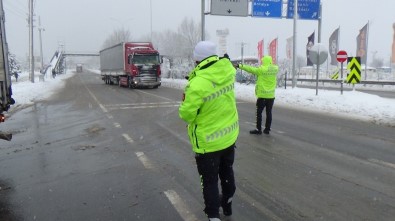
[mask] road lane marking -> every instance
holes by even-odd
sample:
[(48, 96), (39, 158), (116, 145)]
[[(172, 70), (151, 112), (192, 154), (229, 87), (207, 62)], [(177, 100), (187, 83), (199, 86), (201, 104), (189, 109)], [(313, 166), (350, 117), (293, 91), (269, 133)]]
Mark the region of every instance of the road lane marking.
[(171, 107), (177, 107), (180, 105), (152, 105), (150, 106), (143, 106), (127, 107), (113, 108), (109, 108), (112, 110), (118, 109), (122, 110), (133, 109), (139, 109), (152, 108), (156, 108)]
[(188, 140), (186, 135), (185, 137), (181, 135), (180, 134), (180, 133), (175, 132), (177, 131), (172, 130), (168, 127), (167, 127), (161, 123), (160, 122), (156, 123), (162, 128), (166, 130), (174, 136), (185, 143), (189, 145), (190, 143), (189, 138)]
[(117, 110), (136, 109), (155, 108), (165, 107), (166, 108), (179, 107), (180, 103), (181, 102), (158, 102), (154, 103), (139, 103), (121, 104), (116, 104), (104, 105), (110, 110)]
[(370, 162), (379, 164), (383, 166), (391, 167), (391, 168), (395, 169), (395, 164), (380, 160), (376, 159), (371, 159), (373, 158), (367, 160), (370, 161)]
[(153, 166), (149, 160), (145, 155), (143, 152), (137, 152), (135, 153), (138, 158), (142, 164), (143, 164), (146, 169), (153, 169)]
[(246, 121), (245, 123), (249, 125), (251, 125), (255, 126), (256, 124), (255, 123)]
[(170, 104), (179, 104), (182, 102), (149, 102), (147, 103), (136, 103), (120, 104), (109, 104), (104, 106), (109, 107), (115, 107), (113, 106), (117, 107), (122, 106), (120, 107), (125, 106), (139, 106), (152, 105), (165, 104), (163, 105)]
[(173, 101), (173, 99), (171, 99), (157, 95), (150, 93), (140, 90), (137, 91), (148, 95), (149, 95), (157, 97), (163, 99), (171, 101)]
[(195, 215), (191, 213), (189, 208), (188, 207), (182, 200), (177, 193), (173, 190), (168, 190), (164, 192), (166, 196), (172, 204), (184, 221), (194, 221), (198, 220)]
[(119, 128), (121, 128), (121, 125), (119, 123), (115, 122), (113, 123), (114, 127)]
[(132, 143), (135, 141), (127, 134), (122, 134), (122, 135), (125, 139), (127, 142)]
[(84, 84), (85, 87), (89, 93), (99, 106), (105, 114), (106, 113), (109, 111), (104, 107), (105, 106), (101, 104), (94, 94), (90, 91), (88, 87)]

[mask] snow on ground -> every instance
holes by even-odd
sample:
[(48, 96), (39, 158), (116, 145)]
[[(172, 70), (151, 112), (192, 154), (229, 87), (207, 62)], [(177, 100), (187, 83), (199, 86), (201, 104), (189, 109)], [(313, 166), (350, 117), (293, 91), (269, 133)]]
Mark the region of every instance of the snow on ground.
[(66, 79), (73, 76), (75, 73), (71, 71), (67, 71), (66, 74), (62, 74), (58, 75), (54, 78), (49, 75), (45, 76), (38, 72), (35, 72), (35, 83), (32, 83), (29, 79), (29, 72), (23, 72), (19, 75), (17, 83), (14, 77), (12, 77), (12, 90), (13, 94), (12, 96), (16, 102), (10, 109), (11, 112), (25, 107), (30, 105), (37, 101), (46, 99), (57, 92), (60, 89), (64, 87)]
[[(297, 88), (286, 87), (288, 89), (280, 88), (276, 89), (276, 96), (275, 105), (282, 106), (309, 111), (318, 111), (327, 113), (340, 115), (344, 117), (369, 121), (379, 124), (389, 125), (395, 127), (395, 99), (382, 98), (378, 96), (356, 91), (344, 91), (342, 96), (339, 91), (334, 91), (319, 89), (317, 96), (315, 89)], [(48, 76), (44, 78), (44, 82), (39, 80), (40, 73), (36, 73), (35, 84), (29, 81), (28, 73), (25, 72), (21, 74), (17, 83), (13, 77), (12, 87), (13, 91), (13, 97), (17, 103), (11, 107), (10, 112), (14, 109), (18, 109), (37, 101), (46, 99), (63, 87), (66, 79), (75, 75), (75, 71), (67, 71), (66, 74), (57, 75), (55, 79)], [(254, 92), (254, 85), (248, 85), (236, 83), (235, 87), (238, 99), (255, 103), (256, 99)], [(162, 86), (183, 90), (187, 82), (185, 79), (168, 79), (162, 78)], [(385, 89), (390, 90), (395, 92), (395, 88)], [(99, 74), (97, 69), (92, 71)], [(381, 86), (376, 89), (380, 90)]]
[[(287, 89), (281, 88), (276, 88), (276, 94), (275, 105), (283, 106), (287, 106), (291, 108), (309, 111), (318, 111), (342, 116), (348, 118), (365, 120), (380, 124), (395, 126), (395, 99), (382, 98), (378, 96), (356, 91), (343, 91), (343, 95), (338, 91), (326, 90), (318, 89), (318, 96), (315, 89), (300, 88), (294, 87), (296, 88), (287, 87)], [(255, 85), (248, 85), (237, 83), (235, 86), (237, 98), (243, 100), (256, 103), (256, 99), (254, 89)], [(179, 89), (183, 89), (187, 82), (186, 80), (178, 79), (162, 79), (162, 86), (170, 87)], [(395, 92), (395, 87), (393, 91)]]

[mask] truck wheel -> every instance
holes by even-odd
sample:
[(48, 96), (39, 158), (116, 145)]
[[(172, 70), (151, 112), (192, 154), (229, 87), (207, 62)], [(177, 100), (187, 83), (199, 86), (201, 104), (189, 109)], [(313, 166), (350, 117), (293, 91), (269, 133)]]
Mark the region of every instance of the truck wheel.
[(135, 88), (134, 87), (133, 81), (131, 77), (128, 77), (128, 87), (131, 89)]

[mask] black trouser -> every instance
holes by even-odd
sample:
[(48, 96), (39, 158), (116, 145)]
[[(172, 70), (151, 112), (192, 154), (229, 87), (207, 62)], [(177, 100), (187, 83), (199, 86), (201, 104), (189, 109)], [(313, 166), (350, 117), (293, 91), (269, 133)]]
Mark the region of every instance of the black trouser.
[(200, 175), (202, 187), (205, 206), (204, 210), (208, 217), (211, 218), (215, 217), (219, 218), (219, 210), (220, 204), (218, 182), (218, 177), (220, 178), (221, 182), (222, 193), (223, 201), (227, 202), (229, 198), (233, 197), (236, 189), (233, 169), (233, 165), (236, 145), (233, 145), (221, 151), (203, 154), (196, 154), (195, 158), (196, 160), (198, 172)]
[(274, 98), (258, 98), (256, 104), (256, 128), (260, 131), (262, 131), (262, 113), (265, 107), (266, 107), (266, 116), (265, 129), (266, 129), (270, 130), (272, 121), (272, 110), (274, 103)]

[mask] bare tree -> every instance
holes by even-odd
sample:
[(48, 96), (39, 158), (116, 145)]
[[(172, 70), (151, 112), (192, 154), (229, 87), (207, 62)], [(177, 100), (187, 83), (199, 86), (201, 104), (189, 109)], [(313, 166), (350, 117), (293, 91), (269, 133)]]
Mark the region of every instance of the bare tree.
[(178, 33), (180, 36), (182, 41), (180, 42), (183, 49), (184, 49), (182, 54), (188, 58), (192, 58), (192, 52), (194, 47), (200, 40), (201, 27), (200, 27), (199, 23), (196, 23), (193, 19), (185, 18), (184, 18), (178, 29)]
[(382, 67), (384, 64), (384, 59), (376, 57), (374, 57), (370, 65), (373, 67), (378, 68)]
[(127, 42), (132, 40), (132, 37), (130, 31), (123, 28), (115, 30), (114, 31), (104, 42), (102, 46), (102, 48), (107, 48), (122, 42)]
[(193, 49), (200, 40), (200, 25), (192, 19), (184, 18), (176, 31), (170, 30), (169, 29), (155, 35), (153, 35), (153, 40), (162, 54), (169, 56), (176, 57), (182, 57), (186, 59), (192, 59)]
[(159, 33), (157, 39), (158, 43), (157, 44), (159, 49), (161, 53), (162, 54), (173, 57), (178, 57), (183, 56), (183, 44), (181, 43), (182, 39), (180, 35), (177, 33), (173, 31), (168, 29), (169, 30), (166, 30), (160, 34)]

